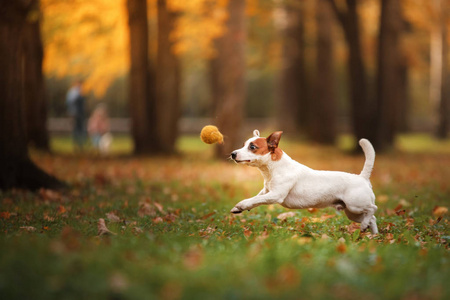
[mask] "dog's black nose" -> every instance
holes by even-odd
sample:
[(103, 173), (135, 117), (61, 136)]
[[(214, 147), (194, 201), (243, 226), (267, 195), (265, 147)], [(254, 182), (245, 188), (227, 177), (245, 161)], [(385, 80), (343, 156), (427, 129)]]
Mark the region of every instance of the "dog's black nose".
[(231, 158), (234, 159), (236, 159), (237, 153), (238, 152), (234, 151), (231, 153)]

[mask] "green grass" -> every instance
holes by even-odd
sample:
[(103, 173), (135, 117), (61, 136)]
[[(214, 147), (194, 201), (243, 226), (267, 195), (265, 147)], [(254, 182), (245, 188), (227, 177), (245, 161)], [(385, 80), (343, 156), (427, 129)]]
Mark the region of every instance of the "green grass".
[[(304, 299), (448, 299), (450, 295), (449, 219), (447, 215), (439, 216), (437, 207), (448, 207), (450, 200), (450, 163), (448, 143), (438, 143), (439, 151), (429, 152), (436, 145), (422, 146), (419, 152), (411, 150), (418, 140), (415, 136), (405, 138), (400, 143), (409, 149), (378, 156), (372, 182), (377, 195), (379, 236), (363, 233), (343, 215), (329, 209), (316, 211), (296, 210), (295, 216), (283, 221), (276, 217), (287, 210), (279, 206), (263, 206), (237, 216), (228, 214), (234, 204), (257, 193), (263, 184), (259, 172), (251, 168), (212, 160), (212, 147), (202, 144), (197, 138), (183, 137), (178, 144), (182, 155), (173, 157), (137, 158), (124, 156), (103, 158), (91, 155), (67, 155), (71, 150), (70, 139), (57, 138), (52, 141), (56, 155), (32, 152), (33, 159), (41, 166), (69, 183), (73, 188), (61, 194), (43, 190), (37, 193), (18, 191), (0, 192), (0, 294), (3, 299)], [(348, 156), (336, 149), (283, 140), (286, 151), (294, 158), (314, 168), (359, 172), (363, 162), (362, 156)], [(117, 137), (113, 146), (114, 154), (128, 153), (132, 146), (127, 137)], [(115, 235), (98, 236), (97, 221), (104, 217), (107, 226)], [(112, 213), (121, 219), (116, 223), (108, 219), (107, 214)]]

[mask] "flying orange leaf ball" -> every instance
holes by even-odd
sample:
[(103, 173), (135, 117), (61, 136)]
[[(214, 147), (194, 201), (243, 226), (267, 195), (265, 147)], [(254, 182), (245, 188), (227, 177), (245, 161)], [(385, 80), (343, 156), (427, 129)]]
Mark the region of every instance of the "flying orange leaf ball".
[(222, 135), (217, 127), (212, 125), (208, 125), (204, 127), (203, 128), (200, 134), (201, 139), (204, 143), (211, 144), (218, 143), (222, 144), (223, 142), (223, 135)]

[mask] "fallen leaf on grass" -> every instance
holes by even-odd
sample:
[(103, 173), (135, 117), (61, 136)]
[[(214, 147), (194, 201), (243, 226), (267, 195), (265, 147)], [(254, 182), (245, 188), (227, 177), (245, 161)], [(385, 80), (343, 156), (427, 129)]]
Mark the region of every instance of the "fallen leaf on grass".
[(11, 213), (9, 212), (0, 212), (0, 218), (5, 219), (9, 219), (11, 215)]
[(138, 212), (138, 216), (140, 217), (149, 216), (154, 216), (156, 215), (156, 211), (155, 211), (154, 207), (151, 206), (150, 203), (146, 202), (144, 202), (140, 204), (140, 207)]
[(43, 200), (56, 201), (62, 200), (61, 199), (61, 194), (52, 190), (40, 188), (42, 189), (39, 190), (39, 194)]
[(201, 217), (200, 219), (204, 220), (210, 217), (216, 213), (217, 212), (213, 212), (209, 213)]
[(109, 234), (116, 235), (116, 233), (112, 232), (106, 227), (105, 220), (102, 218), (101, 217), (98, 221), (97, 228), (98, 226), (98, 236), (107, 235), (111, 235)]
[(60, 205), (58, 208), (58, 214), (63, 214), (67, 212), (66, 208), (64, 206)]
[(267, 229), (265, 229), (262, 233), (262, 234), (257, 237), (256, 240), (258, 241), (262, 241), (269, 237), (269, 232), (268, 234)]
[(22, 229), (28, 232), (35, 232), (36, 230), (36, 228), (32, 226), (23, 226), (19, 228)]
[(169, 223), (173, 223), (177, 218), (177, 215), (171, 213), (167, 214), (165, 217), (164, 215), (164, 220)]
[(442, 216), (448, 213), (448, 208), (446, 207), (441, 206), (437, 206), (433, 208), (433, 212), (432, 212), (434, 216)]
[(281, 220), (285, 220), (290, 217), (295, 217), (296, 215), (296, 213), (294, 212), (284, 212), (286, 213), (282, 213), (277, 216), (278, 219)]
[(158, 212), (164, 213), (163, 206), (160, 204), (156, 202), (153, 203), (153, 205), (160, 211)]
[(109, 212), (111, 213), (106, 213), (106, 215), (108, 219), (110, 222), (114, 222), (116, 223), (121, 222), (121, 220), (117, 215), (116, 216), (114, 212)]
[(355, 231), (360, 230), (360, 224), (354, 222), (352, 223), (348, 226), (348, 232), (351, 234), (353, 234)]
[(244, 236), (247, 238), (249, 238), (253, 232), (247, 228), (245, 228), (244, 231)]
[(209, 226), (205, 229), (201, 229), (199, 232), (200, 237), (209, 238), (210, 235), (216, 231), (217, 230), (213, 227)]
[(328, 219), (332, 218), (336, 216), (335, 214), (331, 215), (325, 214), (318, 218), (310, 218), (310, 222), (315, 223), (321, 223), (327, 220)]
[(157, 217), (155, 218), (151, 221), (155, 224), (157, 224), (163, 222), (163, 219), (161, 217)]
[(55, 221), (55, 218), (54, 217), (50, 217), (47, 213), (44, 213), (43, 217), (45, 221), (51, 222)]
[(395, 211), (396, 215), (400, 216), (405, 214), (406, 212), (406, 210), (404, 209), (402, 210), (397, 210)]
[(143, 233), (143, 230), (139, 227), (133, 227), (133, 228), (132, 230), (134, 234), (139, 234)]

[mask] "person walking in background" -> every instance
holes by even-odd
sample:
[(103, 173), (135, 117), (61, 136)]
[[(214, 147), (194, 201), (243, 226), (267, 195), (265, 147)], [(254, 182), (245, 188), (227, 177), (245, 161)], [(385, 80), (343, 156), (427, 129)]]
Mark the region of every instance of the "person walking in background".
[(93, 112), (90, 117), (88, 123), (88, 132), (90, 136), (93, 147), (98, 150), (102, 154), (107, 154), (109, 150), (110, 145), (112, 141), (112, 136), (110, 132), (110, 124), (108, 115), (106, 107), (104, 104), (99, 104)]
[(86, 140), (85, 112), (85, 98), (82, 92), (82, 80), (77, 80), (69, 90), (67, 93), (66, 98), (67, 111), (69, 115), (72, 119), (74, 147), (76, 151), (82, 151)]

